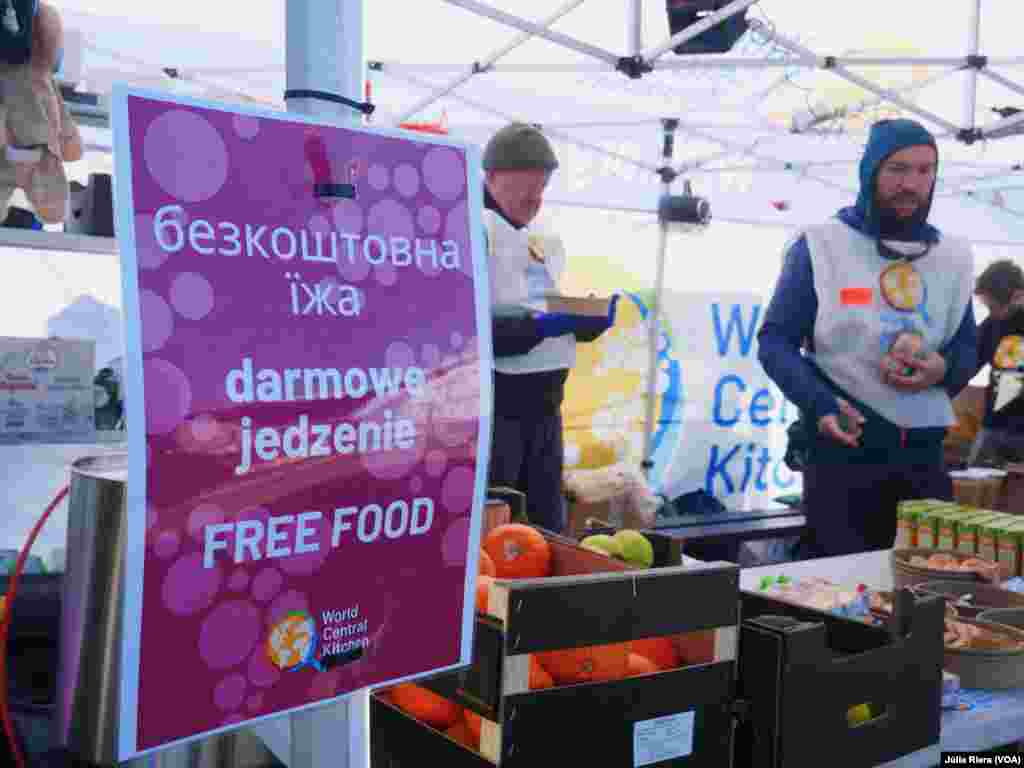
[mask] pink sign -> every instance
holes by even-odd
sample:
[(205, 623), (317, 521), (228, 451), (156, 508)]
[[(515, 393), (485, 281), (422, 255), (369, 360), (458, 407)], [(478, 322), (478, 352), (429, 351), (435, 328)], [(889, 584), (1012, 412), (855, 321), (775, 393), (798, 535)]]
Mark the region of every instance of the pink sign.
[[(490, 426), (490, 336), (480, 221), (481, 189), (475, 150), (442, 137), (323, 126), (292, 115), (251, 113), (124, 90), (116, 98), (117, 203), (128, 332), (129, 510), (120, 759), (230, 726), (323, 702), (365, 687), (467, 664), (471, 658), (474, 589)], [(332, 184), (333, 197), (316, 195)]]

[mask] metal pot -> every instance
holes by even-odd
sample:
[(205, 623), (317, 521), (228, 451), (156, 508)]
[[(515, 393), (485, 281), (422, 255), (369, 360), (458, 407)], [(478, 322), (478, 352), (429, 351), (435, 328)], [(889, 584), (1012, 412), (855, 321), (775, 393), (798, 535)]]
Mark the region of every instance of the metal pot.
[[(87, 764), (105, 766), (118, 765), (118, 717), (122, 677), (120, 663), (124, 593), (124, 560), (127, 536), (127, 488), (128, 454), (116, 453), (79, 459), (71, 465), (66, 564), (63, 593), (57, 699), (56, 734), (58, 743)], [(155, 768), (228, 768), (239, 765), (270, 765), (274, 761), (257, 737), (235, 731), (176, 746), (128, 763)]]

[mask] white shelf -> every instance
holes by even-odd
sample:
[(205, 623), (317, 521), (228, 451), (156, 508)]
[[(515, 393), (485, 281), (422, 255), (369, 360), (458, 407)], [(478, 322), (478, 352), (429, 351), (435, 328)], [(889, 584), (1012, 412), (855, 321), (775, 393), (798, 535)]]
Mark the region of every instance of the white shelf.
[(4, 227), (0, 227), (0, 248), (17, 248), (39, 250), (105, 254), (116, 255), (118, 251), (115, 238), (100, 237), (52, 231), (29, 230)]

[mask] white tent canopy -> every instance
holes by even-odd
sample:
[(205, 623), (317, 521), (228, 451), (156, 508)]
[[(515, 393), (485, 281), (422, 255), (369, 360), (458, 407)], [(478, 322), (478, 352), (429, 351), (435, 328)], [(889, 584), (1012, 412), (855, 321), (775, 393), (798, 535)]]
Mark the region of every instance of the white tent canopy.
[[(675, 165), (712, 204), (716, 220), (799, 227), (833, 213), (857, 193), (856, 167), (869, 120), (899, 112), (923, 119), (940, 137), (942, 166), (934, 221), (980, 244), (1009, 245), (1024, 242), (1020, 147), (1012, 122), (991, 111), (1024, 103), (1024, 58), (1015, 56), (1015, 20), (1008, 5), (965, 0), (947, 3), (913, 2), (810, 3), (791, 0), (736, 0), (722, 12), (747, 6), (751, 29), (728, 54), (704, 56), (663, 55), (669, 36), (664, 0), (625, 0), (621, 2), (530, 0), (499, 6), (472, 0), (422, 0), (416, 4), (366, 3), (366, 44), (375, 124), (437, 119), (444, 114), (453, 133), (479, 142), (512, 117), (542, 124), (560, 146), (564, 170), (550, 196), (553, 202), (625, 210), (654, 210), (658, 194), (662, 118), (679, 119)], [(222, 99), (284, 104), (283, 2), (246, 3), (244, 28), (225, 18), (223, 31), (200, 2), (177, 3), (147, 18), (99, 16), (84, 2), (65, 2), (66, 25), (80, 31), (85, 41), (81, 87), (102, 94), (117, 80)], [(615, 69), (622, 57), (643, 56), (653, 71), (633, 79)], [(988, 58), (980, 69), (967, 66), (973, 52)]]

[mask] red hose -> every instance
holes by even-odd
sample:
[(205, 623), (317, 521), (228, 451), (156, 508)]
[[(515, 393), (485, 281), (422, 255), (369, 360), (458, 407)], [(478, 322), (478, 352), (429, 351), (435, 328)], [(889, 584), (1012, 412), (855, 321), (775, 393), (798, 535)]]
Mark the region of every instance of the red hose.
[(7, 643), (18, 583), (28, 556), (40, 531), (52, 512), (68, 494), (70, 486), (64, 486), (44, 512), (33, 528), (17, 559), (14, 570), (10, 576), (10, 582), (6, 596), (4, 613), (0, 628), (0, 719), (2, 719), (4, 732), (9, 743), (17, 768), (27, 768), (25, 757), (18, 742), (10, 715), (7, 666)]

